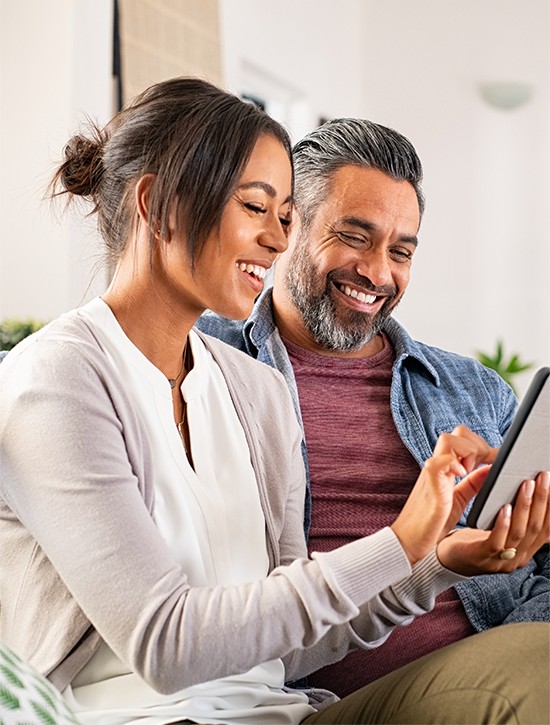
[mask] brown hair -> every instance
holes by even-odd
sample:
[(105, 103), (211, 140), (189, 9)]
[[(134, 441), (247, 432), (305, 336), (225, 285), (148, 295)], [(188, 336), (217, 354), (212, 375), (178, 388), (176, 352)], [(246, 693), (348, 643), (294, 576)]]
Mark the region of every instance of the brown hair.
[(149, 213), (150, 245), (158, 229), (161, 237), (167, 233), (169, 213), (176, 207), (176, 224), (186, 236), (189, 255), (192, 263), (200, 253), (209, 233), (219, 224), (223, 210), (242, 173), (257, 140), (262, 133), (272, 135), (284, 145), (292, 165), (290, 139), (285, 129), (262, 110), (200, 79), (181, 77), (154, 84), (138, 96), (102, 129), (91, 122), (87, 133), (76, 134), (64, 148), (64, 159), (51, 183), (52, 196), (66, 194), (88, 198), (93, 204), (92, 213), (97, 213), (99, 229), (106, 245), (109, 262), (114, 263), (123, 251), (138, 215), (132, 200), (135, 184), (144, 174), (151, 173), (156, 176), (151, 192)]

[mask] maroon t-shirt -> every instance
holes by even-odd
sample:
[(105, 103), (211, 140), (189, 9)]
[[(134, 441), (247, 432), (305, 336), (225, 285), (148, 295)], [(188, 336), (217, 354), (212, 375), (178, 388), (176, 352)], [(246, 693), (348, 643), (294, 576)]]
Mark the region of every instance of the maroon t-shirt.
[[(296, 377), (307, 445), (313, 503), (309, 551), (327, 551), (390, 525), (400, 512), (419, 473), (419, 466), (400, 438), (391, 415), (390, 390), (394, 352), (389, 339), (384, 335), (384, 350), (372, 356), (359, 359), (341, 359), (310, 352), (284, 340)], [(454, 589), (449, 589), (438, 597), (433, 611), (415, 619), (410, 626), (396, 628), (385, 643), (376, 649), (352, 651), (343, 661), (323, 669), (308, 678), (311, 685), (327, 688), (341, 697), (413, 660), (473, 633), (473, 628)]]

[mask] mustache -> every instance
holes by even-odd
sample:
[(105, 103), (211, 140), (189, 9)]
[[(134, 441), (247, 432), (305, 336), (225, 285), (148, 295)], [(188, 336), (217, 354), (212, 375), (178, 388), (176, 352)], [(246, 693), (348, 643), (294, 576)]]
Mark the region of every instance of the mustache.
[(361, 287), (375, 295), (394, 297), (397, 293), (396, 287), (392, 285), (384, 285), (378, 286), (373, 284), (369, 278), (358, 274), (351, 274), (347, 271), (333, 270), (327, 274), (327, 282), (333, 284), (337, 283), (342, 284), (348, 283), (356, 286)]

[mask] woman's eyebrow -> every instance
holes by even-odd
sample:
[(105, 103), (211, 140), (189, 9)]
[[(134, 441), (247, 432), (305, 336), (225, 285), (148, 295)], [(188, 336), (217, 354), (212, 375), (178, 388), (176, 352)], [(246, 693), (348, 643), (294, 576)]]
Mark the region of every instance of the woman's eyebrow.
[[(276, 198), (277, 192), (273, 186), (265, 182), (259, 181), (252, 181), (237, 185), (237, 189), (258, 188), (262, 190), (271, 198)], [(289, 203), (293, 201), (292, 195), (289, 195), (284, 201), (283, 203)]]

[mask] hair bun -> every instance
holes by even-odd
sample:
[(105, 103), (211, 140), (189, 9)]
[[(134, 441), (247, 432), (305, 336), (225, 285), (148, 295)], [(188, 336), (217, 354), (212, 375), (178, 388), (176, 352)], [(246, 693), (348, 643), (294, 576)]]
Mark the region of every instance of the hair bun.
[(70, 139), (64, 149), (64, 161), (59, 172), (59, 180), (67, 192), (80, 196), (94, 196), (98, 189), (103, 175), (103, 164), (102, 160), (103, 140), (96, 135), (92, 138), (77, 134)]

